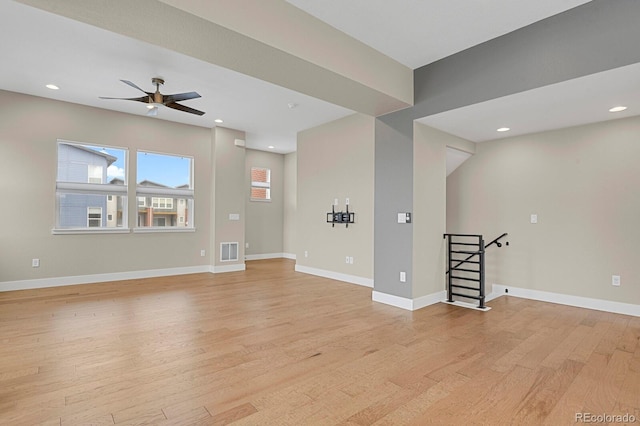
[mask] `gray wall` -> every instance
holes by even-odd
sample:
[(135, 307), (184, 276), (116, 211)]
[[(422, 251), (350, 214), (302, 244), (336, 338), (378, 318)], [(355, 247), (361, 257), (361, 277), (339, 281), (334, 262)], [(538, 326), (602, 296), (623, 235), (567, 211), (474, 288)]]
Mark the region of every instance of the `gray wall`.
[[(212, 232), (211, 221), (211, 130), (202, 128), (13, 93), (0, 90), (0, 157), (3, 165), (0, 169), (0, 190), (4, 200), (10, 202), (10, 206), (0, 209), (0, 220), (4, 228), (0, 235), (0, 282), (43, 278), (209, 265), (209, 257), (200, 257), (200, 250), (208, 248)], [(57, 142), (58, 138), (95, 145), (119, 146), (129, 148), (129, 156), (135, 156), (136, 149), (155, 151), (192, 156), (195, 163), (195, 232), (171, 233), (99, 235), (51, 235), (55, 222), (55, 185), (57, 170)], [(129, 196), (129, 224), (136, 224), (136, 196)], [(131, 185), (135, 180), (135, 162), (130, 162), (129, 175)], [(31, 258), (40, 258), (40, 268), (31, 268)]]
[[(640, 228), (637, 223), (640, 213), (640, 172), (636, 163), (640, 155), (640, 117), (624, 119), (500, 140), (478, 144), (476, 153), (447, 178), (447, 231), (459, 233), (482, 233), (489, 239), (508, 231), (510, 247), (490, 248), (487, 253), (487, 284), (493, 283), (543, 291), (636, 304), (640, 304), (640, 268), (637, 255), (640, 244)], [(613, 274), (621, 276), (622, 286), (614, 288), (610, 282)], [(530, 224), (530, 214), (538, 214), (538, 224)]]
[(284, 155), (284, 178), (283, 191), (284, 195), (283, 218), (283, 252), (289, 256), (295, 256), (296, 251), (297, 203), (297, 152)]
[[(373, 278), (373, 261), (374, 131), (375, 119), (362, 114), (356, 114), (298, 133), (297, 168), (297, 204), (296, 261), (297, 265), (350, 275), (367, 279)], [(337, 211), (344, 211), (346, 197), (350, 198), (349, 210), (355, 212), (355, 223), (348, 226), (326, 224), (326, 213), (330, 212), (335, 198), (339, 201)], [(345, 264), (346, 255), (354, 258), (354, 264)], [(306, 250), (309, 257), (303, 256)]]
[[(435, 269), (427, 271), (424, 264), (416, 267), (411, 259), (422, 255), (413, 252), (416, 246), (415, 238), (425, 238), (413, 225), (397, 225), (395, 216), (398, 212), (414, 210), (414, 200), (424, 196), (436, 212), (444, 209), (444, 198), (440, 196), (442, 189), (432, 187), (433, 192), (426, 192), (423, 183), (418, 184), (413, 180), (420, 177), (413, 168), (424, 159), (414, 159), (415, 152), (414, 120), (452, 109), (638, 62), (640, 61), (640, 51), (636, 47), (640, 34), (640, 27), (635, 22), (640, 14), (640, 2), (633, 0), (608, 1), (596, 0), (422, 67), (414, 71), (414, 106), (406, 109), (377, 118), (375, 140), (375, 291), (407, 298), (422, 296), (425, 288), (437, 288), (430, 284), (439, 273), (439, 266), (433, 265)], [(408, 270), (406, 286), (399, 283), (399, 271)], [(418, 271), (424, 275), (418, 284), (413, 274)], [(415, 221), (425, 219), (416, 214)]]
[[(214, 237), (211, 241), (213, 245), (211, 252), (215, 254), (211, 265), (228, 267), (233, 265), (244, 264), (245, 230), (245, 196), (246, 192), (245, 181), (245, 148), (236, 146), (235, 139), (245, 140), (245, 132), (221, 127), (216, 127), (212, 130), (214, 134), (213, 166), (214, 184), (214, 201), (212, 209), (214, 213)], [(238, 242), (238, 260), (221, 262), (220, 257), (220, 245), (224, 242)], [(230, 214), (239, 215), (239, 220), (230, 219)]]
[[(250, 245), (245, 251), (245, 255), (266, 255), (271, 254), (278, 255), (283, 253), (284, 187), (284, 155), (275, 153), (247, 149), (245, 157), (246, 162), (244, 195), (246, 216), (245, 231), (245, 242)], [(271, 170), (271, 201), (250, 201), (250, 187), (251, 183), (250, 174), (252, 167), (267, 168)]]
[[(413, 266), (412, 257), (412, 246), (413, 224), (397, 224), (397, 214), (401, 212), (413, 212), (413, 121), (406, 121), (406, 115), (401, 112), (375, 120), (375, 176), (374, 279), (374, 289), (379, 292), (412, 299)], [(401, 271), (406, 272), (406, 282), (401, 284), (398, 277)]]

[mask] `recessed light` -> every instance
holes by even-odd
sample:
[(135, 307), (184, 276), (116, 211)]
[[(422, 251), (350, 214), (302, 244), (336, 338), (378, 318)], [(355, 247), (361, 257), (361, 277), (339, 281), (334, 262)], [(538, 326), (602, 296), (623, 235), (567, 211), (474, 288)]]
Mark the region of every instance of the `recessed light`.
[(500, 132), (505, 132), (510, 130), (510, 128), (506, 127), (500, 127), (502, 128), (498, 128), (497, 131)]
[(275, 149), (275, 146), (271, 145), (269, 145), (268, 148), (271, 149)]
[(59, 87), (53, 84), (48, 84), (45, 86), (49, 89), (54, 90), (59, 90)]
[(293, 103), (288, 103), (287, 105), (289, 109), (293, 109), (297, 107), (299, 105), (296, 103), (291, 102)]
[(219, 124), (224, 122), (223, 121), (222, 119), (221, 119), (215, 119), (214, 122)]
[(153, 109), (154, 107), (154, 105), (152, 104), (148, 104), (147, 107), (149, 109)]
[(611, 108), (610, 107), (609, 112), (618, 112), (626, 110), (628, 108), (625, 106), (617, 106), (615, 107)]

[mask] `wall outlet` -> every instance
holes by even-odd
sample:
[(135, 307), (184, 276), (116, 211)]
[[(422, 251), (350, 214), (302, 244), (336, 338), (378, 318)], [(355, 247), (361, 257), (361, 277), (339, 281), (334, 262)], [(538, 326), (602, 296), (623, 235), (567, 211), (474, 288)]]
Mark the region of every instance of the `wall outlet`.
[(307, 258), (308, 258), (308, 251), (304, 251), (304, 257)]
[(247, 241), (245, 244), (245, 248), (249, 248), (249, 244)]
[(350, 199), (348, 198), (346, 198), (345, 203), (347, 205), (351, 204), (350, 203)]
[(40, 265), (40, 260), (36, 258), (32, 259), (32, 267), (34, 268), (38, 268)]
[(530, 223), (533, 224), (537, 224), (538, 222), (538, 215), (536, 214), (531, 214), (530, 217)]
[(333, 204), (334, 206), (338, 206), (338, 198), (335, 198)]
[(346, 256), (345, 263), (348, 264), (350, 263), (350, 259), (349, 256)]
[(205, 257), (206, 253), (206, 252), (205, 250), (201, 250), (200, 252), (200, 256), (203, 257)]
[(402, 271), (401, 273), (400, 271), (400, 282), (406, 282), (406, 272)]
[(618, 275), (612, 275), (612, 285), (615, 286), (620, 286), (621, 284), (621, 277)]
[(353, 264), (354, 263), (354, 259), (353, 257), (349, 257), (349, 264)]

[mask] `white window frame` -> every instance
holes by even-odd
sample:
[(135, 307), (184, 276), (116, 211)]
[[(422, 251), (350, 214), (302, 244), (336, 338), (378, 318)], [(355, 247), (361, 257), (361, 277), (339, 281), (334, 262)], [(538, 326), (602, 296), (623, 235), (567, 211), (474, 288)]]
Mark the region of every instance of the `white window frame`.
[[(89, 227), (89, 218), (87, 210), (87, 226), (75, 228), (62, 228), (58, 227), (60, 220), (60, 209), (58, 205), (56, 207), (55, 222), (56, 226), (52, 230), (52, 234), (110, 233), (129, 233), (130, 231), (127, 225), (128, 210), (127, 208), (128, 188), (127, 181), (129, 176), (128, 169), (128, 148), (101, 144), (95, 144), (88, 142), (81, 142), (58, 139), (57, 142), (58, 148), (61, 144), (70, 145), (74, 145), (82, 147), (97, 146), (120, 150), (124, 152), (124, 159), (125, 177), (123, 185), (113, 185), (105, 182), (101, 183), (65, 182), (56, 180), (56, 198), (63, 194), (74, 194), (101, 195), (106, 197), (110, 195), (120, 196), (122, 201), (123, 222), (121, 227)], [(58, 161), (59, 155), (57, 152), (56, 161)], [(101, 220), (104, 213), (105, 212), (101, 212)]]
[[(189, 182), (189, 189), (181, 188), (167, 188), (140, 186), (136, 185), (136, 198), (144, 197), (157, 198), (180, 198), (192, 201), (186, 218), (188, 226), (184, 227), (180, 226), (161, 227), (157, 226), (141, 226), (136, 220), (136, 227), (132, 229), (134, 233), (165, 232), (195, 232), (194, 215), (194, 211), (193, 204), (195, 203), (194, 190), (194, 175), (195, 161), (193, 156), (174, 153), (159, 152), (146, 150), (136, 150), (136, 159), (138, 154), (143, 153), (176, 157), (187, 158), (191, 160)], [(154, 205), (152, 200), (151, 205)]]
[[(267, 174), (267, 182), (251, 181), (250, 194), (250, 201), (265, 202), (271, 202), (271, 192), (270, 194), (271, 186), (271, 169), (266, 167), (251, 167), (250, 172), (250, 180), (252, 176), (255, 169), (266, 170)], [(252, 190), (254, 188), (267, 189), (267, 198), (255, 198), (251, 196)]]

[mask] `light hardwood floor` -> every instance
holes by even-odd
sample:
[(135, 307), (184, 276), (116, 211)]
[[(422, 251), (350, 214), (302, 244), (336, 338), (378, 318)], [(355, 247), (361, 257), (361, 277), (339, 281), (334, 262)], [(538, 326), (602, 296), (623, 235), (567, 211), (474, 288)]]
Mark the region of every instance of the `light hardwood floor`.
[(552, 425), (575, 424), (575, 413), (630, 414), (640, 420), (640, 318), (505, 297), (490, 302), (491, 312), (480, 312), (439, 303), (412, 313), (371, 301), (371, 289), (294, 272), (292, 260), (248, 261), (246, 273), (204, 274), (0, 293), (0, 424), (5, 425), (142, 425), (261, 425), (548, 424)]

